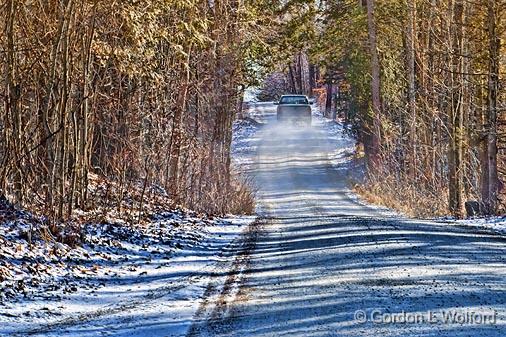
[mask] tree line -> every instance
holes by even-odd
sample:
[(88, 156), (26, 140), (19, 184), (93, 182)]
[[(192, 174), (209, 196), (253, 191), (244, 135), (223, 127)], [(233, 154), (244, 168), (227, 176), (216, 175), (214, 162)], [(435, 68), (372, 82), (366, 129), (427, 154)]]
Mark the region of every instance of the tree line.
[(329, 115), (345, 117), (363, 146), (368, 169), (368, 189), (385, 203), (400, 204), (421, 214), (451, 214), (462, 218), (466, 201), (477, 200), (482, 214), (494, 214), (504, 210), (505, 140), (504, 133), (505, 86), (505, 0), (319, 0), (268, 1), (264, 0), (202, 0), (93, 1), (55, 0), (45, 1), (1, 0), (0, 83), (0, 193), (14, 203), (46, 214), (54, 224), (70, 218), (75, 210), (91, 208), (90, 186), (98, 176), (117, 183), (119, 210), (130, 186), (139, 184), (142, 190), (160, 186), (172, 200), (184, 206), (213, 213), (232, 211), (246, 190), (231, 173), (230, 151), (232, 123), (241, 105), (243, 91), (273, 71), (285, 73), (284, 84), (288, 91), (321, 95)]
[(381, 189), (390, 191), (398, 204), (408, 200), (430, 211), (446, 210), (459, 219), (465, 215), (465, 201), (476, 200), (481, 207), (468, 213), (495, 214), (503, 210), (501, 205), (502, 183), (506, 167), (504, 152), (499, 150), (505, 139), (500, 135), (505, 123), (499, 112), (505, 110), (504, 79), (504, 51), (501, 47), (501, 41), (505, 36), (505, 22), (501, 21), (506, 9), (506, 2), (499, 0), (468, 1), (464, 0), (439, 1), (433, 0), (388, 2), (368, 0), (366, 4), (366, 17), (368, 57), (364, 60), (369, 64), (371, 89), (370, 115), (365, 124), (369, 133), (367, 143), (370, 172), (379, 182), (389, 186)]
[(51, 224), (69, 220), (76, 209), (88, 209), (94, 205), (90, 197), (90, 183), (97, 175), (119, 185), (118, 202), (119, 210), (124, 199), (123, 192), (133, 185), (162, 187), (176, 204), (215, 214), (233, 211), (246, 188), (235, 181), (230, 166), (231, 126), (240, 105), (241, 91), (251, 79), (256, 56), (263, 52), (262, 34), (269, 23), (268, 2), (228, 0), (201, 1), (195, 0), (99, 1), (52, 0), (44, 1), (3, 0), (0, 4), (1, 27), (0, 42), (1, 83), (0, 88), (0, 194), (19, 206), (26, 207), (45, 215)]
[(304, 66), (304, 73), (317, 74), (315, 94), (323, 94), (327, 114), (334, 117), (336, 113), (352, 125), (359, 142), (364, 145), (368, 182), (360, 189), (380, 202), (419, 215), (443, 215), (449, 213), (458, 218), (464, 217), (467, 200), (470, 213), (493, 214), (504, 212), (506, 192), (503, 187), (506, 170), (505, 125), (506, 93), (505, 89), (506, 53), (503, 46), (506, 35), (506, 1), (502, 0), (358, 0), (341, 0), (311, 1), (288, 1), (296, 9), (290, 17), (298, 26), (286, 25), (285, 39), (296, 41), (291, 57), (285, 59), (288, 88), (306, 93), (290, 83), (293, 74), (299, 73), (301, 53), (308, 55), (310, 64), (316, 71)]

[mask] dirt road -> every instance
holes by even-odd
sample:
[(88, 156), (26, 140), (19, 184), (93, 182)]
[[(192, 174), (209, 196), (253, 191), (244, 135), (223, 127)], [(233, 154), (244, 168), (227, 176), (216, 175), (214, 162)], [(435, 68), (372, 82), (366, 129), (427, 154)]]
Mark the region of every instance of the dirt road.
[(300, 128), (278, 125), (273, 118), (274, 107), (266, 104), (255, 106), (256, 118), (267, 124), (255, 135), (258, 146), (249, 172), (259, 189), (259, 208), (265, 218), (251, 240), (256, 241), (240, 254), (240, 262), (229, 273), (228, 284), (219, 291), (212, 286), (208, 298), (202, 305), (189, 332), (189, 336), (488, 336), (506, 336), (506, 261), (505, 256), (506, 238), (496, 234), (441, 222), (412, 220), (385, 214), (382, 210), (361, 204), (351, 194), (347, 187), (350, 166), (344, 150), (340, 158), (335, 156), (336, 148), (350, 146), (345, 136), (339, 140), (329, 133), (328, 122), (320, 118), (315, 120), (311, 128)]

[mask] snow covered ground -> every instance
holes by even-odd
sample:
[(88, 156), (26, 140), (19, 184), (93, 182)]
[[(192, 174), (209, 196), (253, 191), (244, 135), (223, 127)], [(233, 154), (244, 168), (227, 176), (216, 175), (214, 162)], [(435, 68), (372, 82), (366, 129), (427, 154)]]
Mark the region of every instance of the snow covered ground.
[[(149, 221), (133, 226), (113, 217), (100, 224), (92, 223), (83, 226), (79, 240), (84, 243), (73, 247), (65, 244), (42, 240), (42, 229), (41, 220), (24, 211), (19, 211), (4, 201), (0, 208), (0, 336), (23, 336), (27, 335), (54, 336), (90, 336), (103, 335), (126, 336), (184, 336), (189, 328), (211, 280), (215, 282), (221, 279), (220, 273), (227, 269), (244, 243), (244, 234), (255, 220), (255, 216), (212, 218), (183, 209), (158, 211)], [(243, 123), (235, 126), (237, 130), (233, 145), (236, 150), (234, 157), (236, 164), (240, 167), (249, 161), (254, 149), (250, 144), (258, 126), (252, 124)]]
[(250, 170), (255, 161), (258, 144), (260, 140), (256, 135), (263, 126), (263, 124), (251, 118), (247, 118), (245, 119), (236, 121), (233, 125), (232, 159), (236, 168), (243, 172), (246, 172)]
[(159, 215), (143, 228), (131, 228), (113, 224), (89, 225), (85, 232), (85, 245), (74, 248), (56, 243), (34, 242), (30, 249), (24, 239), (17, 239), (16, 224), (2, 225), (0, 235), (1, 245), (0, 249), (2, 269), (9, 277), (1, 283), (0, 336), (33, 334), (50, 335), (94, 336), (99, 332), (103, 335), (160, 335), (162, 331), (172, 336), (184, 335), (217, 264), (228, 260), (227, 249), (232, 249), (239, 236), (254, 219), (253, 217), (232, 217), (225, 219), (207, 219), (190, 212), (171, 211)]
[(458, 226), (464, 226), (471, 227), (478, 230), (486, 230), (494, 232), (502, 235), (506, 235), (506, 216), (498, 216), (494, 217), (479, 217), (470, 219), (462, 220), (451, 220), (447, 222)]
[[(407, 219), (396, 213), (361, 201), (347, 186), (355, 145), (342, 126), (315, 113), (312, 127), (308, 129), (288, 129), (273, 122), (275, 110), (271, 103), (251, 104), (250, 118), (235, 122), (232, 151), (235, 166), (250, 177), (258, 189), (258, 211), (266, 220), (259, 226), (256, 217), (211, 218), (185, 210), (162, 210), (139, 227), (113, 221), (87, 225), (82, 232), (84, 245), (75, 247), (33, 239), (29, 225), (37, 219), (4, 205), (0, 218), (0, 336), (278, 336), (282, 335), (299, 336), (506, 336), (505, 303), (504, 218), (459, 221)], [(371, 321), (357, 322), (356, 311), (363, 310), (368, 316), (375, 308), (383, 313), (420, 312), (447, 310), (499, 312), (499, 324), (488, 326), (405, 324), (375, 324)]]

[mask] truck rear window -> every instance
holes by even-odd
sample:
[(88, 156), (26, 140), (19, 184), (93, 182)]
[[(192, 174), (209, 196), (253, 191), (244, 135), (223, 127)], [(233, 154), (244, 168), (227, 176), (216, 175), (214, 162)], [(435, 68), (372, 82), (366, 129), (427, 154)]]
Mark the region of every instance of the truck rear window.
[(309, 104), (307, 99), (305, 97), (301, 96), (284, 96), (286, 97), (282, 97), (279, 103), (280, 104), (300, 104), (302, 105), (307, 104), (305, 105)]

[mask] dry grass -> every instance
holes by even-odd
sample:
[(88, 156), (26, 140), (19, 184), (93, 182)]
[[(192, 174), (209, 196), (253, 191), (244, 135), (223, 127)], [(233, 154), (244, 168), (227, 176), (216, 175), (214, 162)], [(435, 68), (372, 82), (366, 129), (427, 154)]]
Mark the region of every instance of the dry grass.
[(229, 202), (228, 209), (228, 213), (246, 215), (251, 215), (255, 213), (255, 192), (251, 186), (253, 185), (247, 181), (240, 179), (235, 178), (232, 182), (228, 198)]
[(68, 220), (60, 223), (47, 223), (43, 216), (37, 215), (37, 209), (27, 209), (21, 213), (5, 199), (0, 199), (0, 222), (8, 222), (18, 220), (22, 218), (32, 224), (29, 231), (23, 234), (28, 242), (38, 239), (61, 242), (73, 246), (79, 245), (82, 241), (82, 230), (84, 225), (88, 223), (107, 223), (128, 226), (141, 227), (149, 225), (154, 216), (170, 211), (179, 210), (186, 214), (206, 218), (224, 214), (249, 215), (255, 213), (255, 193), (248, 181), (236, 175), (232, 178), (229, 188), (216, 189), (212, 195), (207, 195), (206, 202), (200, 204), (201, 209), (198, 207), (188, 210), (175, 203), (164, 189), (156, 185), (147, 186), (141, 181), (123, 185), (99, 175), (91, 174), (90, 178), (89, 193), (89, 201), (85, 209), (75, 209)]
[(191, 209), (200, 212), (215, 215), (223, 215), (227, 214), (242, 215), (250, 215), (255, 213), (255, 192), (252, 183), (245, 178), (236, 174), (232, 174), (229, 184), (214, 184), (212, 189), (209, 188), (207, 193), (199, 198), (196, 202), (187, 206)]
[(378, 176), (369, 176), (360, 184), (355, 184), (354, 191), (369, 203), (384, 206), (397, 211), (408, 216), (424, 218), (443, 216), (448, 214), (447, 206), (448, 195), (446, 189), (434, 190), (430, 190), (422, 185), (414, 183), (406, 178), (383, 173)]

